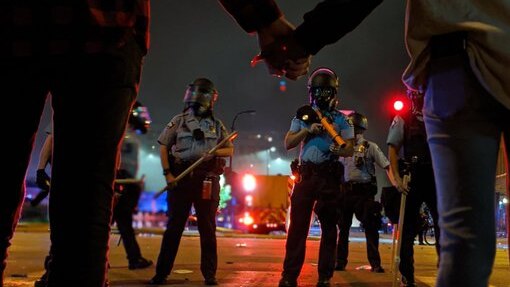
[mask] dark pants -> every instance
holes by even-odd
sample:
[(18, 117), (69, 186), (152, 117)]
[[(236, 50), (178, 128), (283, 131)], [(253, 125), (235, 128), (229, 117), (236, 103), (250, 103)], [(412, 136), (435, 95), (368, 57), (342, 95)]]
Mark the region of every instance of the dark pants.
[(122, 240), (127, 256), (127, 258), (130, 263), (134, 263), (142, 257), (139, 245), (138, 245), (135, 232), (133, 228), (133, 214), (137, 206), (142, 191), (140, 184), (124, 184), (118, 201), (113, 210), (113, 219), (116, 223), (121, 236)]
[(216, 274), (217, 264), (216, 221), (215, 221), (217, 209), (219, 204), (219, 179), (213, 179), (211, 199), (201, 199), (202, 185), (205, 175), (195, 172), (192, 178), (186, 177), (179, 182), (177, 187), (168, 192), (167, 200), (168, 204), (168, 220), (167, 227), (164, 233), (161, 245), (160, 253), (157, 261), (156, 274), (162, 276), (168, 276), (172, 270), (182, 235), (185, 225), (188, 220), (191, 207), (193, 203), (197, 217), (198, 228), (200, 235), (201, 259), (201, 272), (205, 279), (214, 278)]
[(416, 227), (416, 222), (420, 217), (420, 209), (423, 202), (429, 207), (434, 223), (434, 233), (436, 240), (436, 251), (438, 255), (440, 249), (439, 238), (440, 232), (438, 226), (438, 221), (437, 204), (435, 184), (432, 166), (425, 165), (415, 169), (411, 176), (410, 191), (406, 198), (406, 205), (404, 219), (404, 224), (402, 234), (402, 242), (400, 256), (400, 262), (399, 269), (401, 273), (407, 280), (407, 282), (414, 282), (414, 249), (413, 251), (414, 240), (418, 231)]
[(286, 247), (286, 251), (284, 263), (282, 277), (292, 281), (297, 279), (301, 271), (305, 259), (306, 245), (312, 213), (315, 204), (315, 211), (319, 219), (322, 232), (319, 251), (318, 272), (320, 278), (332, 278), (335, 265), (336, 243), (337, 232), (336, 225), (338, 218), (337, 205), (340, 192), (340, 182), (339, 177), (332, 176), (328, 174), (314, 174), (308, 176), (304, 176), (301, 182), (297, 183), (294, 188), (291, 198), (290, 224), (287, 236)]
[(492, 269), (496, 252), (495, 223), (495, 181), (497, 157), (502, 135), (505, 139), (507, 168), (509, 159), (510, 141), (510, 110), (495, 100), (480, 83), (474, 74), (465, 55), (459, 54), (451, 56), (433, 59), (430, 64), (430, 74), (425, 97), (424, 116), (437, 184), (441, 234), (441, 261), (436, 286), (487, 286)]
[(5, 124), (3, 132), (10, 137), (4, 142), (7, 152), (4, 157), (4, 163), (8, 168), (5, 175), (5, 190), (0, 201), (0, 261), (4, 270), (8, 247), (17, 222), (25, 193), (24, 180), (40, 119), (48, 92), (52, 95), (54, 134), (50, 207), (51, 238), (54, 257), (50, 265), (50, 286), (68, 286), (73, 281), (73, 286), (102, 287), (105, 279), (113, 188), (117, 155), (130, 110), (138, 90), (142, 54), (138, 46), (133, 42), (118, 50), (108, 54), (2, 59), (2, 68), (0, 72), (0, 82), (4, 95), (4, 106), (15, 112), (17, 122)]
[(342, 200), (340, 204), (340, 218), (338, 222), (339, 229), (339, 233), (337, 249), (337, 264), (345, 266), (348, 263), (349, 233), (352, 222), (353, 214), (362, 223), (365, 231), (367, 246), (367, 254), (370, 264), (373, 268), (381, 266), (381, 258), (378, 250), (379, 240), (379, 235), (378, 230), (381, 226), (380, 205), (374, 201), (374, 196), (377, 191), (377, 186), (370, 183), (344, 183)]

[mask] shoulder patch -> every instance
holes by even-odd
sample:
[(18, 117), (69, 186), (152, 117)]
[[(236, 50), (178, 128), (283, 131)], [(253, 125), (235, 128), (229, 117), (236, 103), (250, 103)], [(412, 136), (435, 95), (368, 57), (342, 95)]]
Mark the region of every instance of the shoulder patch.
[(175, 124), (172, 120), (170, 123), (168, 123), (166, 127), (169, 129), (171, 129), (174, 125), (175, 127)]
[(353, 122), (351, 118), (347, 118), (348, 119), (346, 119), (348, 123), (352, 128), (354, 126)]

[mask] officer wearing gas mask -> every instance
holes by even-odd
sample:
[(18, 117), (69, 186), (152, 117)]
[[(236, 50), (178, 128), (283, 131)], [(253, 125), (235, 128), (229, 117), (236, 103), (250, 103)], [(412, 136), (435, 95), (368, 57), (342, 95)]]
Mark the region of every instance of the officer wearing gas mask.
[(379, 240), (379, 235), (378, 230), (381, 225), (381, 204), (373, 199), (378, 191), (375, 171), (375, 164), (389, 172), (390, 163), (377, 145), (373, 142), (366, 140), (363, 135), (368, 127), (368, 121), (366, 117), (360, 113), (354, 112), (349, 115), (349, 119), (352, 123), (354, 127), (355, 137), (354, 153), (352, 157), (339, 158), (345, 168), (345, 182), (342, 189), (342, 199), (340, 203), (339, 235), (337, 249), (337, 264), (335, 270), (344, 271), (348, 262), (349, 232), (352, 222), (353, 214), (361, 222), (365, 231), (367, 251), (367, 255), (371, 268), (372, 272), (381, 273), (385, 272), (381, 265), (381, 260), (378, 248)]
[[(151, 120), (147, 107), (143, 106), (139, 101), (136, 101), (132, 108), (122, 143), (116, 178), (122, 180), (131, 180), (132, 182), (119, 184), (115, 182), (114, 208), (113, 208), (112, 221), (116, 223), (127, 255), (129, 269), (142, 269), (151, 266), (153, 262), (143, 257), (133, 228), (133, 214), (136, 210), (140, 196), (143, 190), (143, 183), (135, 179), (137, 175), (139, 166), (139, 155), (140, 143), (138, 135), (146, 134), (150, 128)], [(40, 154), (37, 175), (37, 182), (40, 187), (46, 186), (47, 190), (44, 196), (40, 193), (32, 204), (37, 204), (41, 201), (49, 194), (51, 178), (45, 173), (44, 169), (50, 161), (52, 153), (53, 143), (51, 139), (52, 133), (52, 124), (46, 128), (47, 137)], [(46, 270), (44, 274), (34, 283), (34, 287), (44, 287), (48, 285), (48, 268), (52, 258), (51, 246), (49, 254), (45, 259), (44, 266)]]
[[(439, 257), (439, 233), (435, 183), (431, 157), (426, 134), (422, 111), (424, 95), (413, 91), (408, 91), (407, 95), (412, 103), (412, 108), (404, 114), (395, 116), (390, 127), (387, 140), (390, 165), (390, 180), (400, 193), (407, 193), (402, 240), (399, 269), (402, 276), (402, 286), (416, 286), (414, 275), (413, 243), (417, 233), (416, 222), (419, 217), (420, 207), (424, 201), (429, 208), (434, 222), (434, 234), (436, 238), (436, 251)], [(404, 174), (410, 175), (411, 180), (408, 185), (402, 179)]]
[[(285, 258), (282, 275), (279, 286), (297, 286), (297, 279), (301, 271), (305, 256), (306, 242), (309, 230), (311, 215), (314, 210), (320, 221), (322, 233), (319, 253), (317, 286), (330, 286), (330, 279), (333, 275), (335, 264), (335, 255), (337, 231), (336, 226), (338, 218), (338, 202), (343, 175), (343, 166), (338, 160), (338, 156), (352, 156), (354, 132), (353, 128), (346, 117), (337, 108), (338, 79), (335, 73), (327, 68), (318, 68), (311, 74), (308, 83), (309, 104), (298, 109), (296, 116), (292, 120), (290, 128), (285, 139), (286, 148), (291, 149), (299, 145), (301, 147), (298, 163), (292, 165), (298, 177), (291, 196), (290, 224), (287, 237)], [(347, 145), (341, 148), (333, 144), (333, 139), (324, 129), (317, 116), (314, 107), (319, 109), (321, 114), (329, 120), (333, 127), (346, 141)]]
[[(225, 160), (221, 157), (227, 157), (233, 155), (233, 146), (230, 141), (214, 152), (213, 156), (206, 153), (228, 135), (226, 129), (220, 120), (213, 116), (213, 106), (217, 100), (218, 93), (211, 81), (205, 78), (198, 78), (188, 86), (184, 98), (185, 107), (183, 112), (174, 117), (159, 136), (161, 162), (164, 175), (168, 185), (174, 187), (168, 190), (167, 198), (168, 208), (168, 221), (166, 230), (164, 234), (158, 259), (155, 276), (148, 283), (153, 285), (164, 284), (173, 267), (180, 241), (192, 204), (196, 211), (198, 227), (200, 235), (201, 257), (201, 271), (207, 285), (217, 285), (216, 275), (217, 263), (216, 225), (215, 218), (219, 202), (219, 179), (223, 171)], [(174, 178), (205, 154), (206, 160), (188, 175), (176, 183)]]

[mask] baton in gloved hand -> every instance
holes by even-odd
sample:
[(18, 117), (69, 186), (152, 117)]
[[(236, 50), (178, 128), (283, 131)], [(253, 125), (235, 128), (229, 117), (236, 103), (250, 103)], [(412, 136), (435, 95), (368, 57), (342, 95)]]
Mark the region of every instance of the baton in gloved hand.
[[(402, 192), (401, 197), (399, 216), (397, 235), (396, 236), (397, 242), (396, 251), (394, 252), (395, 256), (393, 263), (394, 263), (393, 268), (393, 281), (392, 287), (398, 287), (398, 280), (397, 278), (399, 273), (400, 255), (402, 243), (403, 232), (405, 212), (406, 201), (406, 197), (407, 197), (406, 193)], [(403, 186), (408, 187), (411, 180), (411, 175), (409, 174), (403, 176)]]
[(326, 130), (333, 140), (336, 143), (342, 148), (346, 147), (346, 143), (345, 141), (336, 131), (333, 126), (329, 121), (328, 118), (323, 116), (318, 107), (314, 106), (313, 105), (313, 109), (317, 115), (322, 125)]
[[(176, 183), (187, 175), (203, 162), (208, 155), (213, 155), (215, 151), (222, 147), (228, 141), (233, 140), (236, 136), (237, 138), (238, 133), (237, 131), (233, 131), (219, 143), (208, 151), (207, 153), (196, 161), (190, 166), (176, 177), (174, 181), (171, 183), (175, 184)], [(173, 189), (174, 185), (167, 185), (162, 189), (155, 194), (153, 198), (157, 198), (162, 194), (169, 189)]]

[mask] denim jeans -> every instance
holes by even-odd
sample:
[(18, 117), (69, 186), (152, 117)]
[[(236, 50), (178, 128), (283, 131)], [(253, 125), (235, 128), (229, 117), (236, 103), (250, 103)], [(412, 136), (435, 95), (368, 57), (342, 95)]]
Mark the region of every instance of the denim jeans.
[[(495, 255), (495, 181), (497, 157), (502, 133), (505, 138), (507, 152), (509, 147), (510, 111), (494, 99), (482, 86), (473, 73), (465, 53), (431, 60), (430, 71), (424, 106), (424, 115), (432, 157), (438, 195), (439, 224), (441, 231), (441, 243), (440, 266), (436, 286), (442, 287), (451, 286), (475, 287), (488, 286), (488, 280), (493, 266)], [(508, 163), (508, 153), (506, 159)]]
[(3, 61), (0, 73), (0, 81), (4, 94), (4, 108), (12, 110), (17, 117), (4, 120), (5, 149), (4, 162), (7, 169), (4, 179), (4, 190), (0, 196), (0, 261), (4, 270), (9, 245), (19, 216), (25, 193), (25, 177), (40, 119), (47, 95), (51, 92), (52, 98), (54, 133), (50, 206), (51, 237), (53, 258), (50, 264), (49, 281), (50, 286), (102, 287), (105, 279), (112, 204), (113, 186), (119, 144), (124, 133), (130, 109), (137, 95), (141, 68), (142, 52), (133, 40), (117, 50), (102, 54), (78, 54), (54, 56), (36, 56), (24, 58), (13, 58)]

